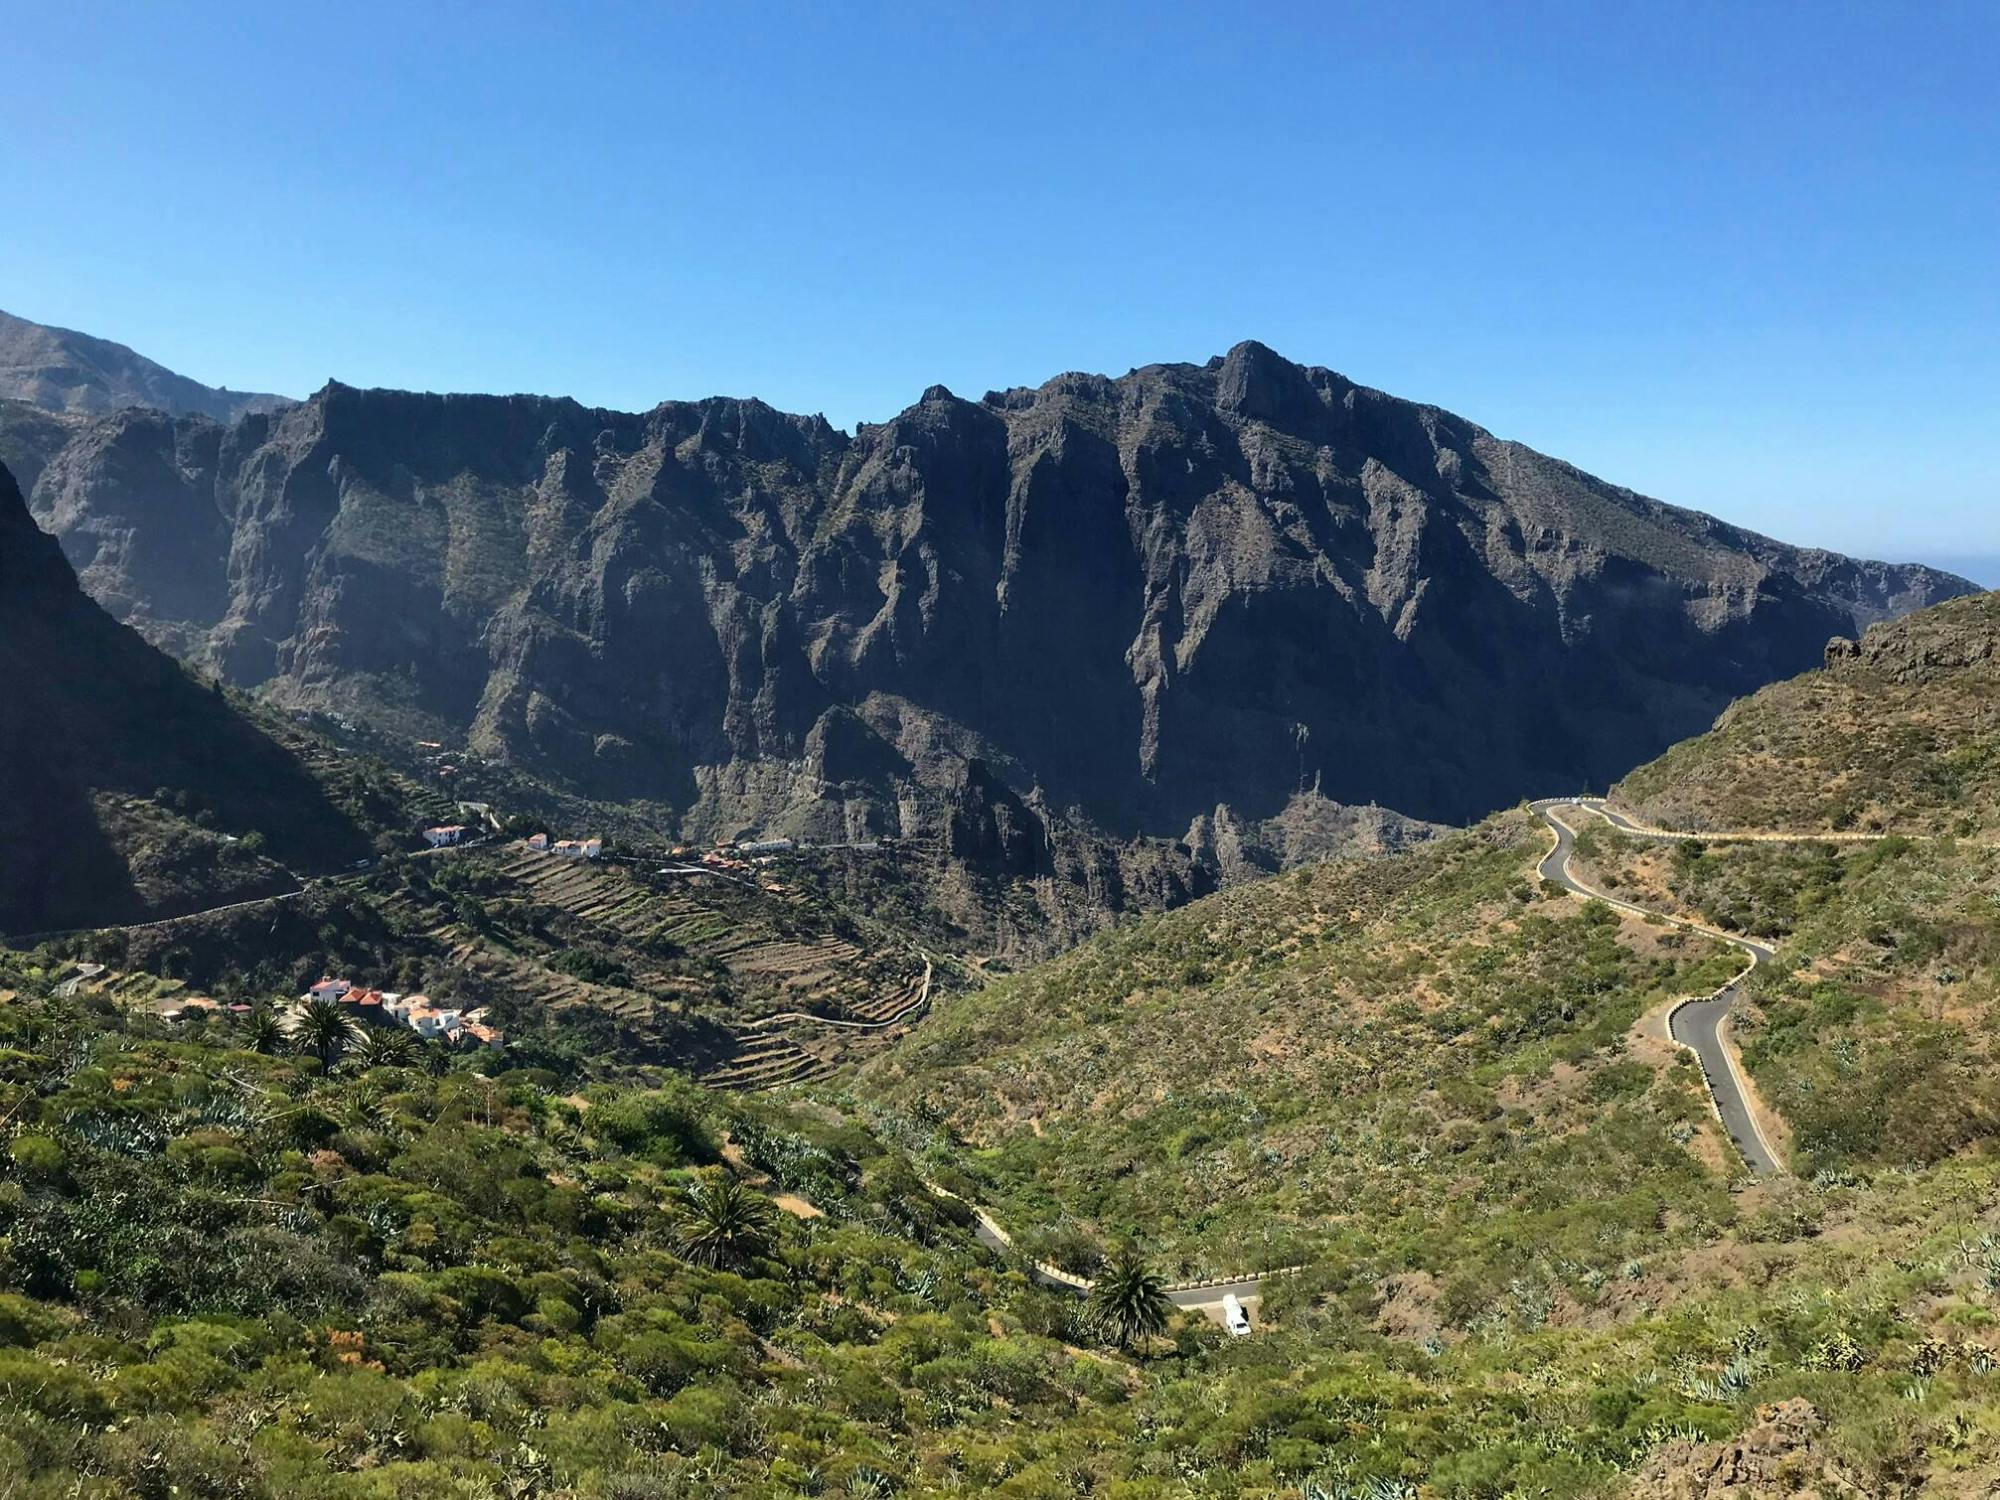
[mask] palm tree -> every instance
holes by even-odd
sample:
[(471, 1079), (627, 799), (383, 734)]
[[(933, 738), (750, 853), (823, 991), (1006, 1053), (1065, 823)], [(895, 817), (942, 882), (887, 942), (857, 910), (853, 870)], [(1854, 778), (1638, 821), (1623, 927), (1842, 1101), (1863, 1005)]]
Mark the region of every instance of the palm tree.
[(359, 1065), (365, 1069), (408, 1066), (414, 1061), (415, 1039), (407, 1030), (378, 1028), (369, 1030), (363, 1038), (355, 1054)]
[(1151, 1269), (1135, 1247), (1121, 1247), (1092, 1289), (1090, 1300), (1092, 1310), (1101, 1325), (1114, 1336), (1119, 1349), (1129, 1348), (1135, 1337), (1157, 1335), (1163, 1331), (1172, 1307), (1161, 1278)]
[(770, 1202), (733, 1178), (720, 1176), (698, 1181), (680, 1195), (676, 1208), (676, 1238), (680, 1253), (692, 1263), (715, 1268), (739, 1266), (768, 1250), (773, 1222)]
[(356, 1040), (357, 1024), (335, 1003), (309, 1003), (303, 1009), (294, 1032), (295, 1041), (301, 1050), (310, 1050), (319, 1057), (323, 1074), (329, 1074), (344, 1050)]
[(259, 1006), (247, 1019), (244, 1035), (245, 1043), (255, 1052), (267, 1054), (277, 1052), (283, 1041), (283, 1032), (271, 1010), (265, 1006)]

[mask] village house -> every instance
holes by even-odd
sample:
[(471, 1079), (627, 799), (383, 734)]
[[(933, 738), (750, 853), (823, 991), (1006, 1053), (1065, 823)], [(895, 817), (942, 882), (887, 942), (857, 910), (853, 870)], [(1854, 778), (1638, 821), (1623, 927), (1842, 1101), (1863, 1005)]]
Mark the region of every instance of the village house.
[(526, 844), (530, 850), (538, 852), (545, 852), (549, 849), (550, 843), (549, 835), (545, 832), (538, 832), (528, 837)]
[(455, 824), (427, 828), (423, 830), (423, 836), (430, 847), (435, 848), (456, 845), (460, 843), (466, 831), (466, 826)]
[(581, 840), (558, 840), (553, 847), (556, 854), (560, 857), (574, 859), (581, 858), (594, 860), (600, 857), (602, 850), (602, 838), (593, 837)]
[(464, 1026), (462, 1012), (456, 1008), (421, 1005), (411, 1007), (407, 1024), (423, 1038), (456, 1041)]
[[(454, 1006), (434, 1006), (428, 996), (355, 987), (349, 980), (326, 978), (313, 985), (301, 999), (302, 1005), (335, 1004), (352, 1008), (351, 1013), (364, 1024), (384, 1023), (410, 1029), (426, 1040), (440, 1040), (450, 1045), (472, 1044), (495, 1049), (504, 1045), (504, 1032), (485, 1023), (489, 1012), (484, 1006), (469, 1010)], [(214, 1008), (214, 1001), (189, 1003)], [(299, 1011), (290, 1018), (295, 1024)]]

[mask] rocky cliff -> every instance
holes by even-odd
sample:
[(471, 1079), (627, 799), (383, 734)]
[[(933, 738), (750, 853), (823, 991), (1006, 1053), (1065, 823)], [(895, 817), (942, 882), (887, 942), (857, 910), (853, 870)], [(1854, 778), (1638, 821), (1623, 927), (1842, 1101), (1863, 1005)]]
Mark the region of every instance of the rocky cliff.
[(137, 920), (290, 888), (292, 867), (320, 871), (368, 852), (365, 833), (332, 804), (305, 768), (214, 688), (194, 681), (179, 664), (112, 619), (83, 593), (55, 541), (35, 526), (10, 473), (0, 467), (0, 680), (5, 682), (5, 709), (0, 714), (0, 935)]
[(336, 709), (427, 738), (455, 738), (584, 796), (657, 802), (691, 833), (934, 834), (989, 869), (1044, 871), (1065, 824), (1281, 857), (1329, 804), (1389, 806), (1426, 819), (1463, 820), (1528, 794), (1605, 783), (1709, 722), (1730, 699), (1816, 663), (1828, 638), (1971, 588), (1950, 575), (1796, 549), (1617, 488), (1437, 409), (1400, 400), (1247, 343), (1204, 365), (1155, 365), (1115, 379), (1079, 373), (970, 402), (936, 386), (893, 421), (847, 433), (743, 399), (666, 404), (637, 416), (536, 397), (433, 396), (329, 386), (301, 405), (229, 424), (127, 410), (85, 425), (43, 462), (31, 502), (96, 596), (161, 643), (286, 703)]

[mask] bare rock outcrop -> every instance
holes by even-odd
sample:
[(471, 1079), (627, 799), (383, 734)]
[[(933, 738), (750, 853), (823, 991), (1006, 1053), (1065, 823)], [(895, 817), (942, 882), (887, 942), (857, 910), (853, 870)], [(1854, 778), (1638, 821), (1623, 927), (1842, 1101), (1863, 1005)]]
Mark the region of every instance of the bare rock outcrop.
[(1054, 877), (1071, 832), (1152, 844), (1255, 869), (1322, 851), (1342, 820), (1311, 809), (1389, 807), (1421, 820), (1461, 821), (1547, 788), (1601, 785), (1708, 722), (1734, 697), (1818, 663), (1827, 639), (1970, 587), (1948, 575), (1792, 548), (1610, 485), (1435, 408), (1403, 401), (1247, 342), (1204, 365), (1154, 365), (1117, 378), (1076, 374), (969, 402), (936, 385), (900, 416), (852, 434), (745, 399), (675, 402), (632, 415), (541, 397), (432, 396), (330, 385), (302, 404), (233, 421), (127, 413), (84, 424), (42, 467), (31, 501), (100, 601), (178, 654), (290, 705), (335, 709), (422, 738), (459, 740), (580, 795), (671, 808), (689, 834), (923, 835), (1014, 877)]

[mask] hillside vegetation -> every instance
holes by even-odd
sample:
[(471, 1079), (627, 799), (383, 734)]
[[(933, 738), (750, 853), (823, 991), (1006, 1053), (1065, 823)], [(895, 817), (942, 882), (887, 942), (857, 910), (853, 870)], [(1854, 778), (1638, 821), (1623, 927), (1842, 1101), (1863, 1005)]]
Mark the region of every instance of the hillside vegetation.
[(1525, 1276), (1463, 1328), (1415, 1276), (1379, 1278), (1369, 1262), (1337, 1253), (1266, 1295), (1262, 1338), (1227, 1344), (1197, 1315), (1123, 1355), (1074, 1301), (1043, 1291), (972, 1243), (962, 1207), (929, 1191), (896, 1139), (821, 1106), (729, 1099), (671, 1079), (616, 1089), (549, 1072), (338, 1062), (258, 1052), (254, 1027), (219, 1020), (185, 1033), (52, 994), (54, 973), (0, 958), (0, 1480), (11, 1500), (503, 1496), (620, 1500), (994, 1495), (1019, 1500), (1124, 1500), (1651, 1495), (1709, 1467), (1770, 1400), (1809, 1396), (1830, 1426), (1791, 1421), (1774, 1453), (1796, 1481), (1844, 1476), (1876, 1495), (1955, 1477), (1969, 1495), (1995, 1476), (1989, 1305), (2000, 1278), (1994, 1172), (1980, 1163), (1827, 1188), (1710, 1196), (1719, 1223), (1691, 1235), (1679, 1208), (1643, 1254), (1572, 1238), (1547, 1253), (1587, 1254), (1572, 1297)]
[(1730, 707), (1711, 732), (1687, 741), (1621, 779), (1613, 798), (1663, 826), (1691, 829), (1783, 829), (1973, 835), (2000, 831), (2000, 592), (1958, 599), (1869, 629), (1858, 643), (1835, 641), (1824, 669), (1774, 685)]
[(1714, 1138), (1697, 1072), (1667, 1052), (1634, 1062), (1625, 1041), (1635, 1019), (1667, 997), (1713, 987), (1738, 967), (1721, 945), (1648, 929), (1533, 887), (1528, 874), (1547, 837), (1525, 814), (1511, 814), (1400, 857), (1319, 865), (1131, 925), (1043, 966), (947, 1004), (894, 1053), (864, 1070), (860, 1091), (918, 1123), (936, 1122), (941, 1159), (1024, 1226), (1074, 1224), (1085, 1244), (1137, 1232), (1175, 1263), (1219, 1272), (1333, 1254), (1388, 1274), (1420, 1270), (1444, 1284), (1455, 1318), (1471, 1319), (1493, 1308), (1523, 1276), (1550, 1293), (1656, 1237), (1669, 1207), (1684, 1227), (1726, 1216), (1724, 1149)]

